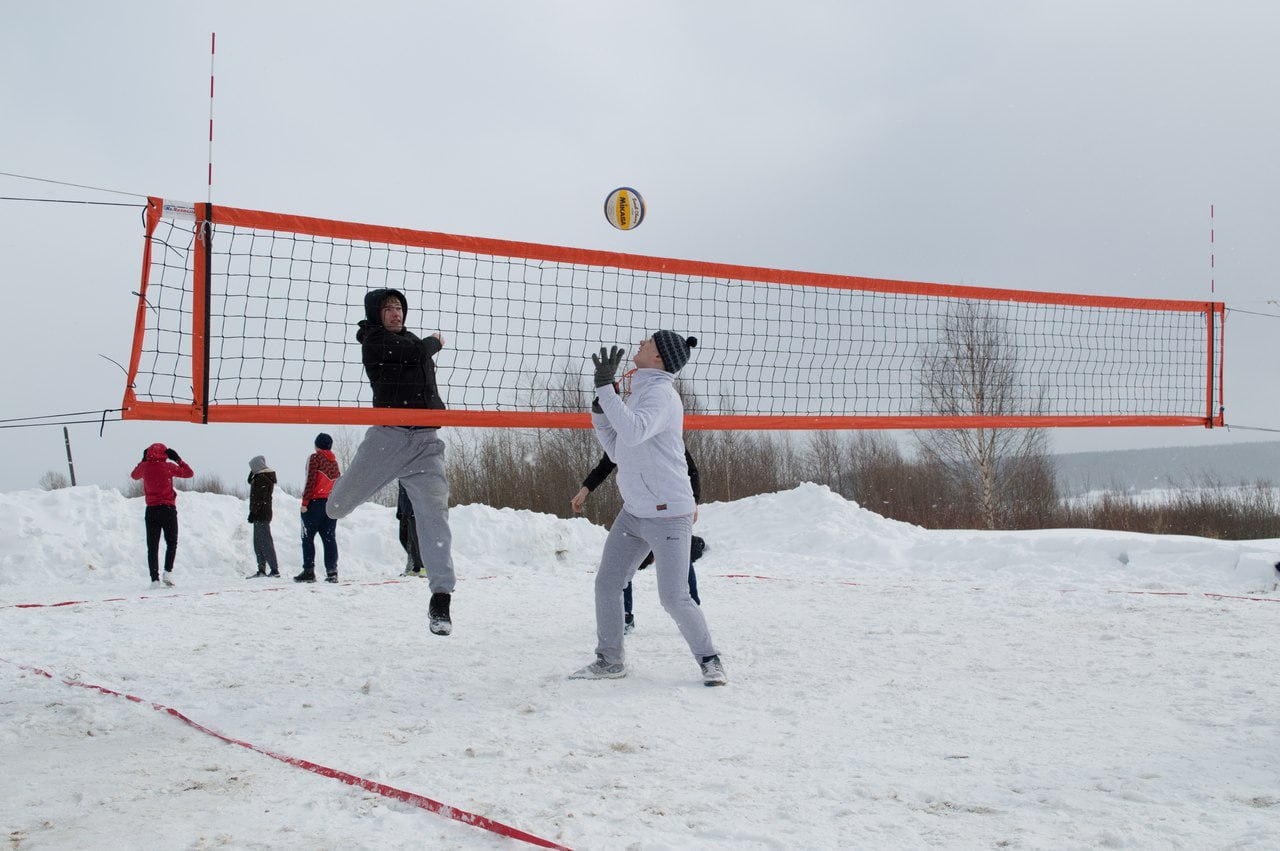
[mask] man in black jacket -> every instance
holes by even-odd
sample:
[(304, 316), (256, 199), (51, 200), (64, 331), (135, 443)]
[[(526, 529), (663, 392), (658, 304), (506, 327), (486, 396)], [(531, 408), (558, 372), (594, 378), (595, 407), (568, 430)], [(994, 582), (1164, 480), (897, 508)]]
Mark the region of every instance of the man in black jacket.
[[(429, 609), (430, 632), (447, 636), (452, 630), (450, 603), (456, 580), (451, 555), (451, 534), (448, 521), (449, 488), (445, 473), (444, 448), (435, 425), (371, 426), (344, 474), (335, 483), (326, 508), (329, 517), (340, 520), (395, 479), (399, 479), (413, 505), (416, 528), (432, 594)], [(411, 409), (445, 409), (436, 384), (434, 356), (444, 348), (444, 338), (438, 333), (422, 339), (405, 328), (408, 303), (402, 291), (376, 288), (365, 296), (365, 318), (359, 322), (356, 338), (362, 345), (362, 361), (372, 389), (374, 408)]]

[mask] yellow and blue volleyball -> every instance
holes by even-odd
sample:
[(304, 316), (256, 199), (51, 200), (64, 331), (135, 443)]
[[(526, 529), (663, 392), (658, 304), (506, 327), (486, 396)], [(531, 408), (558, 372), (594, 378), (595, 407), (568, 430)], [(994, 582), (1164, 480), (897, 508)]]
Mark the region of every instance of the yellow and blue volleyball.
[(613, 227), (622, 230), (630, 230), (638, 227), (644, 218), (645, 210), (644, 200), (637, 191), (629, 187), (620, 187), (609, 193), (604, 205), (606, 218)]

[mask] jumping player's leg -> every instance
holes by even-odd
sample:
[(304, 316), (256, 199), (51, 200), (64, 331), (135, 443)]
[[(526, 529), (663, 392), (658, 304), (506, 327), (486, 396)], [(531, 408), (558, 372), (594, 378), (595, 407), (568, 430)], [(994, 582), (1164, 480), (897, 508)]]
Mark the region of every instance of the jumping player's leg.
[(423, 429), (411, 433), (409, 440), (410, 449), (399, 477), (412, 504), (420, 557), (428, 575), (431, 592), (451, 594), (457, 582), (452, 558), (452, 543), (448, 512), (449, 500), (449, 487), (445, 471), (444, 445), (434, 430)]
[(372, 426), (367, 430), (355, 456), (333, 485), (325, 509), (328, 516), (336, 520), (344, 518), (399, 476), (404, 464), (410, 456), (408, 435), (412, 433), (405, 429), (385, 426)]

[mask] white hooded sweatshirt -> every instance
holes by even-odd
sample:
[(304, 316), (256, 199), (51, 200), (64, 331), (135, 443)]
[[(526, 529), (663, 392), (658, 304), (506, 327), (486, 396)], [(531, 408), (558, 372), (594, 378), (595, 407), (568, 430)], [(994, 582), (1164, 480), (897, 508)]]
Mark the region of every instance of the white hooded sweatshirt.
[(675, 375), (664, 370), (648, 368), (634, 372), (630, 398), (624, 403), (610, 384), (596, 389), (603, 414), (593, 413), (592, 419), (597, 436), (605, 451), (617, 465), (617, 483), (627, 512), (640, 518), (673, 517), (693, 514), (696, 507), (690, 482), (683, 438), (684, 405), (674, 387)]

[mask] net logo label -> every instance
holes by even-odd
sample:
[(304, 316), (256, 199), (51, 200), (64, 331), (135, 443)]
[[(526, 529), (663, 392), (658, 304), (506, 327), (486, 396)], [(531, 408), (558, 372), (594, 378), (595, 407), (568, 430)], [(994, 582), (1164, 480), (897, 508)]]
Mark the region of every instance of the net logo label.
[(162, 216), (168, 218), (178, 218), (195, 220), (196, 216), (194, 204), (185, 202), (179, 202), (163, 201)]

